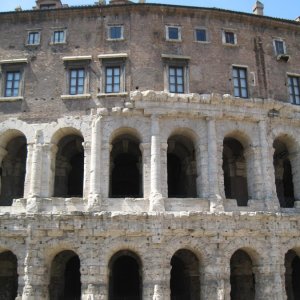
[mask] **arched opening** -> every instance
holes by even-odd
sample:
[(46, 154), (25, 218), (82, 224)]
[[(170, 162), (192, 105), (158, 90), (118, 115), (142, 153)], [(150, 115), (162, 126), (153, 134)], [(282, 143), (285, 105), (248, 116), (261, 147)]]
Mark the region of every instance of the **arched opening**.
[(113, 256), (110, 261), (109, 266), (109, 300), (142, 300), (142, 282), (141, 267), (141, 263), (138, 257), (133, 253), (129, 251), (120, 251)]
[(58, 144), (58, 149), (56, 157), (55, 173), (54, 196), (57, 197), (83, 197), (83, 185), (84, 163), (84, 150), (82, 145), (83, 141), (83, 138), (77, 135), (67, 135), (60, 140)]
[(287, 300), (295, 300), (300, 299), (300, 284), (299, 286), (300, 278), (300, 259), (296, 252), (292, 250), (290, 250), (286, 253), (285, 258), (285, 286), (287, 298)]
[(17, 296), (18, 284), (17, 263), (17, 259), (15, 255), (10, 251), (6, 251), (0, 254), (0, 299), (10, 300), (14, 300)]
[(245, 251), (241, 250), (237, 250), (232, 256), (230, 262), (230, 270), (231, 296), (231, 300), (255, 300), (255, 277), (253, 272), (253, 268), (252, 261), (249, 255)]
[(22, 198), (24, 195), (24, 186), (26, 170), (27, 148), (27, 142), (25, 136), (19, 136), (11, 139), (7, 144), (5, 148), (6, 153), (2, 160), (0, 172), (1, 176), (1, 182), (0, 205), (5, 206), (12, 205), (13, 199)]
[(56, 255), (52, 262), (51, 269), (51, 275), (49, 289), (50, 300), (80, 300), (81, 298), (80, 260), (77, 254), (69, 250), (65, 250)]
[(200, 300), (200, 282), (199, 261), (195, 254), (190, 251), (185, 249), (181, 249), (176, 252), (173, 256), (171, 260), (171, 267), (172, 265), (171, 274), (170, 284), (171, 292), (171, 300)]
[(143, 197), (142, 174), (142, 155), (139, 147), (140, 143), (138, 139), (131, 135), (127, 134), (123, 134), (113, 140), (112, 144), (112, 148), (110, 158), (110, 168), (111, 172), (110, 189), (110, 197), (118, 198), (129, 197)]
[(194, 143), (188, 138), (182, 135), (172, 135), (168, 140), (167, 166), (168, 176), (168, 197), (176, 197), (180, 198), (189, 197), (197, 197), (197, 189), (196, 180), (197, 176)]
[(295, 199), (294, 194), (294, 189), (292, 167), (291, 162), (289, 158), (289, 152), (286, 144), (279, 139), (276, 139), (273, 144), (274, 150), (273, 162), (274, 166), (275, 177), (275, 181), (277, 196), (281, 205), (279, 206), (287, 208), (290, 207), (294, 207), (294, 203)]
[(225, 194), (226, 198), (232, 199), (236, 199), (238, 206), (247, 206), (248, 198), (247, 168), (247, 164), (244, 155), (244, 147), (237, 139), (229, 137), (225, 137), (223, 144), (223, 162), (224, 184)]

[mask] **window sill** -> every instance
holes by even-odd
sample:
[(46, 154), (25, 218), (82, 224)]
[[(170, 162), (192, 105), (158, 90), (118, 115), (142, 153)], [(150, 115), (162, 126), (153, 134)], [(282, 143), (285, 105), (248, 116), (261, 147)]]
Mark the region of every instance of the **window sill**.
[(61, 95), (61, 99), (64, 100), (74, 100), (89, 99), (91, 98), (91, 94), (79, 94), (75, 95)]
[(20, 96), (16, 96), (18, 97), (0, 97), (0, 102), (12, 102), (19, 101), (24, 99), (24, 97)]
[(177, 42), (181, 43), (183, 41), (180, 39), (166, 39), (167, 42)]
[(97, 97), (101, 98), (102, 97), (114, 97), (118, 96), (123, 97), (128, 96), (128, 93), (126, 92), (122, 92), (118, 93), (99, 93), (98, 92)]
[(199, 41), (195, 40), (194, 42), (196, 43), (203, 44), (209, 44), (212, 42), (208, 41)]
[(66, 42), (55, 42), (57, 43), (51, 42), (50, 44), (51, 46), (60, 45), (65, 45), (68, 43)]
[(107, 41), (114, 41), (112, 42), (117, 41), (123, 41), (126, 39), (124, 38), (107, 38)]
[(235, 47), (239, 46), (238, 45), (238, 44), (224, 43), (223, 44), (224, 46)]
[(32, 48), (40, 46), (40, 43), (36, 44), (25, 44), (26, 47), (28, 47)]

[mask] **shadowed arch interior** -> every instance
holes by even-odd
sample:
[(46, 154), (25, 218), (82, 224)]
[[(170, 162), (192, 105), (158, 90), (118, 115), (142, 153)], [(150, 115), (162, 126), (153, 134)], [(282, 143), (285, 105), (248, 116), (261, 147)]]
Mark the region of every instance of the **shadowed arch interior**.
[(142, 276), (141, 263), (139, 259), (133, 252), (129, 251), (120, 251), (111, 258), (109, 265), (109, 300), (142, 300)]
[(6, 154), (3, 158), (0, 171), (1, 171), (1, 181), (0, 206), (6, 206), (12, 204), (13, 199), (20, 198), (24, 197), (24, 186), (26, 170), (27, 148), (27, 142), (25, 136), (17, 136), (19, 137), (12, 138), (7, 144), (5, 148)]
[(123, 197), (143, 197), (142, 170), (142, 154), (139, 147), (140, 146), (140, 142), (137, 138), (132, 135), (128, 134), (123, 134), (113, 140), (112, 144), (112, 148), (110, 156), (110, 170), (111, 174), (110, 179), (110, 197), (116, 197), (114, 198)]
[(171, 260), (171, 277), (170, 281), (171, 295), (171, 300), (200, 300), (200, 282), (199, 261), (195, 254), (190, 251), (185, 249), (181, 249), (176, 252), (173, 256)]
[(194, 144), (192, 140), (187, 137), (183, 135), (172, 135), (168, 140), (167, 166), (168, 176), (168, 197), (197, 197), (196, 178), (197, 178), (196, 165), (195, 153)]
[(0, 254), (0, 299), (7, 300), (13, 300), (15, 299), (17, 295), (18, 285), (17, 262), (17, 258), (16, 257), (13, 253), (9, 251), (6, 251)]
[(83, 193), (83, 184), (84, 162), (84, 150), (82, 145), (83, 141), (83, 138), (77, 135), (67, 135), (60, 140), (58, 144), (58, 149), (56, 157), (55, 172), (54, 197), (82, 197)]
[(225, 137), (223, 144), (223, 163), (224, 183), (225, 197), (231, 199), (236, 199), (238, 206), (247, 206), (248, 198), (247, 168), (246, 161), (244, 155), (244, 147), (237, 139), (229, 137)]
[(231, 296), (231, 300), (255, 300), (255, 277), (253, 271), (253, 266), (252, 261), (249, 255), (245, 251), (241, 250), (237, 250), (232, 256), (230, 262), (230, 270)]
[(276, 139), (273, 144), (274, 150), (273, 160), (275, 176), (275, 180), (277, 196), (279, 200), (281, 207), (294, 207), (294, 203), (295, 199), (294, 194), (294, 189), (292, 167), (291, 162), (289, 158), (289, 153), (287, 145), (281, 139)]
[(56, 255), (52, 262), (51, 269), (51, 275), (49, 289), (50, 300), (80, 300), (81, 298), (80, 260), (78, 256), (74, 252), (69, 250), (65, 250)]
[(290, 250), (286, 253), (285, 258), (285, 286), (287, 298), (287, 300), (293, 300), (300, 299), (300, 284), (299, 286), (300, 278), (300, 259), (296, 252), (292, 250)]

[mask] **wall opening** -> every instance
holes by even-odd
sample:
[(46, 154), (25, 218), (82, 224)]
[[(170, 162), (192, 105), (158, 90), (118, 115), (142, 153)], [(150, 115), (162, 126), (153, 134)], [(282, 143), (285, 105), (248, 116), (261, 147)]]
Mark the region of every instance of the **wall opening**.
[(255, 277), (253, 271), (253, 266), (252, 261), (249, 255), (245, 251), (241, 250), (237, 250), (232, 256), (230, 262), (230, 268), (231, 274), (230, 272), (231, 294), (231, 300), (255, 300)]
[(171, 277), (170, 281), (171, 295), (171, 300), (189, 300), (200, 299), (200, 280), (199, 261), (195, 254), (188, 250), (182, 249), (176, 252), (173, 256), (171, 260)]
[(84, 150), (82, 145), (83, 141), (83, 138), (77, 135), (67, 135), (60, 140), (58, 144), (58, 151), (56, 157), (55, 173), (54, 196), (57, 197), (83, 197), (83, 187), (84, 165)]
[(6, 251), (0, 254), (0, 299), (7, 300), (13, 300), (15, 299), (17, 295), (18, 285), (17, 262), (17, 258), (16, 257), (13, 253), (9, 251)]
[(300, 259), (296, 252), (292, 250), (290, 250), (286, 253), (285, 258), (285, 286), (287, 298), (287, 300), (295, 300), (300, 299), (300, 284), (299, 286), (300, 278)]
[(176, 197), (180, 198), (189, 197), (197, 197), (197, 189), (196, 180), (197, 176), (196, 167), (195, 151), (193, 142), (188, 138), (182, 135), (172, 135), (168, 140), (167, 166), (168, 176), (168, 197)]
[(8, 142), (5, 149), (7, 152), (2, 161), (0, 172), (1, 172), (1, 182), (0, 205), (5, 206), (12, 205), (13, 199), (22, 198), (24, 195), (24, 186), (26, 170), (27, 148), (27, 142), (25, 136), (20, 136), (12, 139)]
[(141, 264), (139, 258), (133, 253), (129, 251), (120, 251), (114, 255), (110, 261), (109, 266), (109, 300), (142, 300), (142, 285)]
[(140, 141), (132, 135), (125, 134), (116, 138), (112, 143), (112, 148), (110, 158), (110, 170), (111, 174), (110, 187), (110, 197), (116, 198), (131, 197), (143, 197), (142, 154), (139, 147), (140, 145)]
[(294, 194), (294, 187), (293, 180), (292, 167), (291, 162), (289, 158), (289, 152), (287, 147), (285, 143), (284, 143), (278, 139), (276, 139), (273, 144), (274, 150), (273, 162), (274, 166), (275, 177), (275, 181), (277, 196), (281, 205), (279, 206), (287, 208), (290, 207), (294, 207), (294, 203), (295, 199)]
[(244, 148), (242, 144), (238, 140), (233, 138), (228, 137), (224, 139), (223, 146), (223, 162), (224, 184), (225, 194), (226, 198), (231, 199), (236, 199), (238, 206), (247, 206), (248, 198), (248, 193), (247, 170), (247, 165), (246, 160), (244, 156)]
[(51, 275), (49, 289), (50, 300), (80, 300), (81, 298), (80, 260), (77, 254), (69, 250), (65, 250), (56, 255), (52, 262), (51, 269)]

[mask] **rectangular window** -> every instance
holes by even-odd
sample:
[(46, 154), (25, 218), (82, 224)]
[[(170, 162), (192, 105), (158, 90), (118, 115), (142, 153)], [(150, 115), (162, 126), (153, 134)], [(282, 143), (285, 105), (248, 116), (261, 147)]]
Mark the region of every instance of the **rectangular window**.
[(166, 38), (167, 40), (176, 41), (180, 41), (181, 39), (181, 31), (179, 26), (166, 26)]
[(108, 31), (108, 39), (119, 40), (119, 39), (123, 39), (123, 26), (109, 26)]
[(202, 42), (206, 42), (207, 40), (207, 34), (206, 29), (196, 29), (195, 31), (195, 35), (196, 41)]
[(5, 93), (5, 97), (15, 97), (19, 96), (19, 92), (20, 86), (21, 75), (20, 71), (10, 71), (6, 72)]
[(53, 36), (53, 43), (64, 43), (65, 41), (65, 31), (63, 30), (57, 30), (59, 31), (54, 31)]
[(184, 93), (184, 69), (183, 67), (171, 66), (169, 68), (169, 91), (172, 93)]
[(300, 77), (296, 76), (288, 76), (288, 82), (289, 94), (290, 102), (294, 104), (300, 105)]
[(28, 37), (27, 44), (30, 45), (38, 45), (40, 42), (40, 32), (30, 32), (28, 33)]
[(82, 68), (78, 68), (80, 69), (70, 69), (69, 74), (69, 94), (71, 95), (84, 94), (85, 80), (85, 70)]
[(286, 50), (285, 52), (285, 46), (284, 41), (280, 40), (274, 40), (274, 44), (276, 55), (277, 55), (285, 54)]
[(234, 32), (226, 31), (224, 32), (225, 42), (227, 44), (234, 44), (236, 43), (235, 39), (235, 35)]
[(106, 67), (105, 70), (105, 93), (119, 93), (120, 91), (120, 84), (121, 74), (121, 70), (120, 66), (115, 66), (111, 67)]
[(233, 67), (233, 77), (234, 95), (235, 97), (246, 98), (248, 98), (247, 76), (247, 69), (245, 68), (237, 67)]

